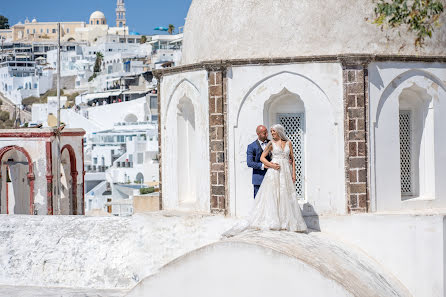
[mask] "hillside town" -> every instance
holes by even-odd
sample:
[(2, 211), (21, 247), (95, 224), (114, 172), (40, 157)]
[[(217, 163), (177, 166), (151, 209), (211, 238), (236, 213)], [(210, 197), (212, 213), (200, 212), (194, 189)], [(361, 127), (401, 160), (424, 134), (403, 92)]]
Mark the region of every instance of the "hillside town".
[(66, 128), (81, 128), (86, 131), (84, 144), (85, 164), (85, 212), (98, 211), (120, 216), (133, 214), (132, 198), (142, 190), (156, 192), (159, 186), (158, 159), (158, 113), (157, 82), (151, 71), (177, 65), (180, 61), (183, 36), (181, 29), (169, 28), (169, 34), (148, 36), (129, 30), (124, 1), (117, 1), (115, 21), (107, 20), (101, 11), (93, 11), (87, 21), (54, 23), (27, 19), (0, 31), (1, 45), (0, 68), (0, 95), (3, 117), (7, 117), (4, 127), (53, 127), (57, 125), (58, 100), (56, 95), (58, 54), (58, 27), (60, 23), (60, 89), (60, 119)]

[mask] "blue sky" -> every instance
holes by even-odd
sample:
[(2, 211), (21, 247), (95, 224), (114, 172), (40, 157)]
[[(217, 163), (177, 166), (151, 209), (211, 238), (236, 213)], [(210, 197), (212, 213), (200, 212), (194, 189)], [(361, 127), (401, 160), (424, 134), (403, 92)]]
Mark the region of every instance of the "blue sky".
[[(116, 0), (37, 0), (0, 0), (0, 14), (7, 17), (11, 26), (20, 21), (24, 22), (25, 18), (28, 17), (30, 21), (35, 17), (39, 21), (83, 21), (87, 22), (91, 13), (96, 10), (100, 10), (105, 14), (108, 24), (114, 26), (115, 22), (115, 16)], [(135, 31), (144, 34), (157, 34), (160, 32), (152, 30), (156, 27), (174, 24), (176, 27), (183, 26), (188, 9), (192, 0), (125, 0), (127, 12), (127, 21), (131, 31)]]

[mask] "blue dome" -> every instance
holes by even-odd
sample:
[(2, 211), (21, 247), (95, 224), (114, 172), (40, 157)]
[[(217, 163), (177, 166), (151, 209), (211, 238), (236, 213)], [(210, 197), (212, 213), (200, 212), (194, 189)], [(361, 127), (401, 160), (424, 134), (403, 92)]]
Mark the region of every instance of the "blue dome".
[(130, 32), (129, 35), (142, 35), (140, 33), (136, 32)]

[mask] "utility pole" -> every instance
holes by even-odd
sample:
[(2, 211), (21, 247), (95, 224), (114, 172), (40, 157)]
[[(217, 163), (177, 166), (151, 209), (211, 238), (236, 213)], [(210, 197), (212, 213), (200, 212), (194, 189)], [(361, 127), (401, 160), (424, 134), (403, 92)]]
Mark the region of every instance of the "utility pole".
[(60, 63), (61, 61), (60, 56), (61, 46), (60, 42), (61, 32), (61, 27), (60, 23), (57, 24), (58, 32), (57, 55), (57, 99), (58, 103), (57, 114), (57, 126), (56, 141), (57, 145), (56, 158), (56, 191), (55, 196), (57, 203), (57, 215), (61, 215), (61, 207), (60, 203), (61, 197), (61, 185), (60, 181), (61, 175), (60, 168), (61, 164), (61, 160), (60, 133), (61, 133), (60, 128), (60, 74)]

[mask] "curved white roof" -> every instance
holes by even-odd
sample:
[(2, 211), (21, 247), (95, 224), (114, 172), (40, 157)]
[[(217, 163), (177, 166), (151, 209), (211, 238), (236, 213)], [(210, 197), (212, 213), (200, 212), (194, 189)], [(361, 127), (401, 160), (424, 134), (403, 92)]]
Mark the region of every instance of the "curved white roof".
[[(383, 31), (376, 25), (371, 23), (374, 17), (374, 3), (369, 0), (297, 0), (253, 1), (229, 0), (193, 0), (187, 17), (184, 34), (183, 65), (204, 61), (232, 59), (273, 58), (304, 56), (350, 54), (422, 55), (446, 55), (446, 26), (437, 27), (432, 39), (427, 38), (424, 48), (416, 49), (414, 45), (415, 35), (407, 32), (405, 26), (400, 29), (401, 36), (395, 31)], [(446, 14), (439, 23), (446, 24)]]
[(92, 19), (105, 19), (105, 16), (103, 12), (99, 11), (96, 11), (92, 13), (90, 17), (90, 21)]

